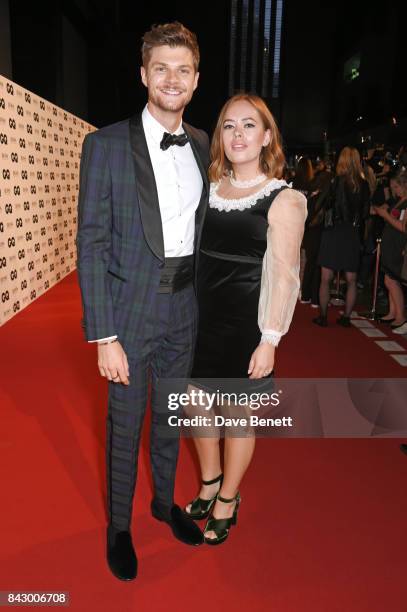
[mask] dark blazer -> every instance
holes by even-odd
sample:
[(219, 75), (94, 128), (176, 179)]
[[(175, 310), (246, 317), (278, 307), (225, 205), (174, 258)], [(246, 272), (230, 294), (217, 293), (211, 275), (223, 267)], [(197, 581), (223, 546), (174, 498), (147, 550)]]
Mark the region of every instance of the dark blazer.
[[(131, 118), (101, 129), (85, 136), (81, 157), (77, 245), (78, 258), (77, 265), (83, 305), (85, 336), (88, 341), (116, 335), (125, 346), (138, 345), (149, 332), (145, 327), (146, 313), (150, 311), (157, 297), (157, 291), (164, 262), (164, 242), (157, 190), (140, 114)], [(209, 161), (209, 143), (207, 134), (184, 123), (183, 127), (189, 138), (190, 143), (203, 179), (203, 186), (200, 202), (196, 213), (195, 234), (195, 253), (198, 254), (200, 238), (209, 195), (207, 172)]]

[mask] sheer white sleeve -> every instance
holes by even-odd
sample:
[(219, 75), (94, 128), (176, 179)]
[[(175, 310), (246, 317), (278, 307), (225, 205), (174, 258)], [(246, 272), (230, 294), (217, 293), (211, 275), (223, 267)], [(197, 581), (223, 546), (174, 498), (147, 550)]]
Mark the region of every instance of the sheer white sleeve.
[(304, 225), (307, 214), (307, 205), (305, 196), (296, 190), (290, 189), (285, 189), (276, 196), (270, 207), (268, 214), (267, 248), (263, 261), (260, 296), (258, 314), (258, 324), (262, 334), (261, 343), (268, 342), (277, 347), (281, 337), (288, 331), (292, 319), (300, 288), (299, 270), (300, 264), (300, 248), (304, 230)]

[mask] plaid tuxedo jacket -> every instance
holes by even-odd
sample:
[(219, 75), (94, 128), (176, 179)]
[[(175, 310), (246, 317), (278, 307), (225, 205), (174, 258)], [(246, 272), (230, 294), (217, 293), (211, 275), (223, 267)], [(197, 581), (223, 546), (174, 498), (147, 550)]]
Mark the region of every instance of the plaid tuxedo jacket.
[[(87, 135), (84, 140), (81, 157), (77, 245), (77, 266), (83, 305), (85, 336), (88, 341), (116, 335), (124, 346), (132, 346), (142, 344), (145, 337), (151, 336), (151, 330), (146, 329), (145, 314), (151, 310), (156, 299), (162, 269), (164, 265), (164, 244), (157, 190), (140, 114)], [(183, 127), (189, 138), (190, 143), (203, 179), (203, 187), (200, 202), (196, 213), (195, 234), (195, 251), (198, 255), (200, 238), (209, 195), (207, 172), (209, 161), (209, 142), (206, 133), (184, 123)]]

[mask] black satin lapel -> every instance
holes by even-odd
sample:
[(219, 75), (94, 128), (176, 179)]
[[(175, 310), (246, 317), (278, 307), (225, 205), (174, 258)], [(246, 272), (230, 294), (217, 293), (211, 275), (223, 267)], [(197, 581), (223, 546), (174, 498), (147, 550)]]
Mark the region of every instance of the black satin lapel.
[(184, 129), (188, 135), (190, 144), (199, 168), (203, 182), (203, 186), (200, 201), (196, 212), (195, 223), (195, 244), (196, 262), (199, 249), (203, 223), (206, 213), (208, 204), (209, 186), (209, 181), (206, 168), (202, 160), (200, 153), (200, 145), (194, 138), (191, 131), (188, 129), (188, 125), (183, 124)]
[(199, 146), (193, 137), (191, 131), (189, 130), (187, 125), (183, 124), (184, 129), (188, 136), (194, 156), (197, 162), (202, 178), (205, 190), (208, 192), (209, 190), (209, 183), (208, 179), (207, 170), (204, 165), (199, 152)]
[(130, 140), (131, 148), (134, 164), (141, 219), (146, 240), (151, 250), (160, 260), (164, 261), (165, 257), (162, 223), (160, 212), (158, 194), (152, 165), (142, 124), (141, 115), (136, 115), (130, 119)]

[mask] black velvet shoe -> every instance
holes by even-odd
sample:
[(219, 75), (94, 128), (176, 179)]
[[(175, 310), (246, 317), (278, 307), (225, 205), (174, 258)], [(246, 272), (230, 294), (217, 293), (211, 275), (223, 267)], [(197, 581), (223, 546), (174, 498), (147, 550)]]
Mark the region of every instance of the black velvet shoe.
[(327, 318), (325, 315), (325, 317), (321, 315), (313, 319), (312, 320), (313, 323), (318, 325), (321, 327), (327, 327), (328, 323), (327, 322)]
[(347, 327), (347, 328), (351, 327), (350, 317), (342, 315), (342, 316), (338, 318), (336, 322), (343, 327)]
[(151, 506), (152, 516), (160, 521), (166, 522), (171, 529), (175, 538), (186, 544), (196, 546), (203, 544), (203, 535), (201, 531), (191, 518), (187, 517), (178, 505), (173, 505), (169, 512), (159, 508), (152, 502)]
[(107, 529), (107, 559), (109, 567), (114, 576), (123, 581), (129, 581), (135, 579), (137, 575), (137, 570), (138, 564), (137, 559), (133, 545), (130, 531), (121, 531), (117, 529), (110, 523)]

